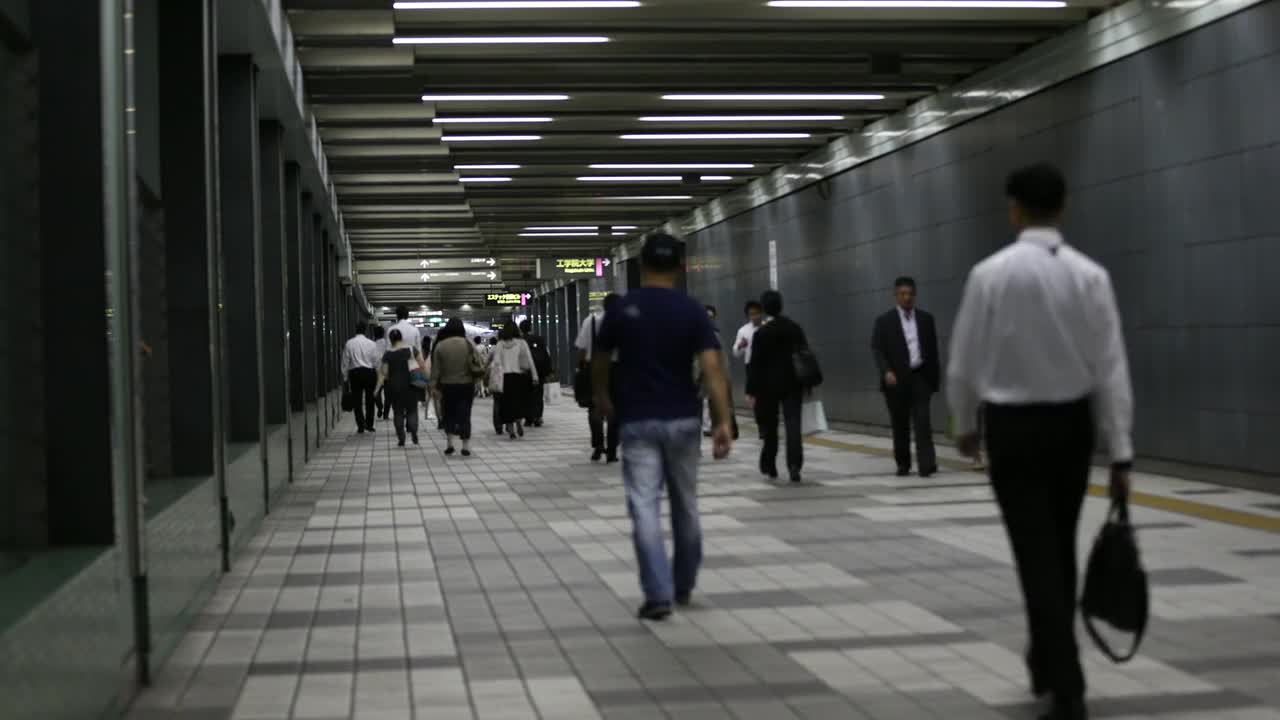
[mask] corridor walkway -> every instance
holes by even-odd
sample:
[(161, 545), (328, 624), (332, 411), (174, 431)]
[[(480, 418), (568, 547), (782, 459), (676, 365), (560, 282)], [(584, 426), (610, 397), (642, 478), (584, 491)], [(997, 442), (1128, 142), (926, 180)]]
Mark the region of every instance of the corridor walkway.
[[(704, 464), (701, 493), (708, 559), (694, 607), (657, 626), (632, 619), (639, 598), (618, 467), (588, 463), (585, 416), (567, 401), (548, 409), (548, 424), (517, 443), (480, 432), (474, 459), (443, 458), (436, 433), (424, 433), (422, 448), (397, 449), (387, 422), (373, 436), (338, 433), (267, 521), (151, 688), (142, 694), (130, 716), (135, 720), (281, 719), (285, 718), (631, 720), (935, 718), (963, 720), (1034, 717), (1022, 665), (1023, 619), (1002, 527), (982, 476), (954, 469), (929, 480), (895, 477), (881, 439), (832, 432), (810, 443), (806, 487), (774, 487), (753, 471), (758, 443), (744, 438), (728, 462)], [(1153, 622), (1142, 655), (1126, 666), (1111, 666), (1090, 647), (1086, 657), (1094, 718), (1280, 718), (1280, 497), (1139, 475), (1136, 520), (1153, 587)], [(1105, 500), (1087, 501), (1083, 547), (1103, 518)], [(489, 405), (477, 404), (476, 420), (488, 418)]]

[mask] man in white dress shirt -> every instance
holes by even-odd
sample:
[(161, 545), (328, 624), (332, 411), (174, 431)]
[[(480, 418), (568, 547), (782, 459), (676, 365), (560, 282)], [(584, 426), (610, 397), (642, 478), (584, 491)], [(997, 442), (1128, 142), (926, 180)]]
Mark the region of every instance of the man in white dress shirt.
[(366, 431), (374, 432), (374, 394), (377, 383), (377, 369), (381, 363), (382, 357), (375, 342), (367, 337), (368, 326), (361, 322), (356, 328), (354, 336), (346, 342), (342, 355), (341, 369), (355, 398), (353, 410), (358, 428), (358, 433), (362, 434)]
[(409, 308), (404, 305), (398, 305), (396, 311), (397, 323), (387, 330), (388, 337), (391, 330), (399, 330), (401, 334), (404, 345), (412, 349), (415, 358), (421, 357), (421, 333), (417, 326), (409, 320)]
[(970, 274), (953, 331), (947, 389), (961, 451), (972, 456), (978, 447), (976, 415), (982, 405), (993, 489), (1006, 525), (1026, 604), (1031, 641), (1027, 658), (1034, 693), (1054, 695), (1048, 720), (1078, 720), (1088, 716), (1084, 701), (1085, 683), (1074, 633), (1077, 576), (1076, 543), (1078, 519), (1088, 483), (1097, 422), (1110, 452), (1112, 496), (1127, 496), (1133, 454), (1131, 432), (1133, 399), (1120, 317), (1108, 272), (1065, 242), (1058, 228), (1065, 204), (1066, 182), (1053, 166), (1037, 165), (1013, 172), (1007, 185), (1012, 223), (1021, 231), (1017, 241), (977, 265)]
[(732, 350), (734, 356), (742, 361), (745, 366), (749, 366), (751, 361), (752, 340), (756, 332), (764, 321), (764, 313), (762, 305), (756, 299), (746, 302), (744, 313), (748, 321), (738, 330)]

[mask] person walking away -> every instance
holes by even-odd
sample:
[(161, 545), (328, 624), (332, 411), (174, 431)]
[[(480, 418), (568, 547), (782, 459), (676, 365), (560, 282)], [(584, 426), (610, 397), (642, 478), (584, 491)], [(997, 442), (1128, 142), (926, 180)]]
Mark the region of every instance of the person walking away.
[(341, 369), (355, 398), (354, 412), (359, 434), (374, 431), (375, 388), (377, 387), (377, 368), (382, 357), (377, 352), (377, 344), (365, 335), (369, 332), (367, 324), (361, 323), (356, 326), (354, 334), (345, 344), (341, 361)]
[[(376, 345), (376, 357), (378, 361), (375, 367), (381, 363), (381, 359), (389, 349), (389, 343), (386, 337), (386, 328), (379, 324), (373, 327), (373, 339)], [(383, 420), (387, 419), (391, 410), (391, 405), (385, 401), (385, 389), (379, 388), (374, 394), (374, 400), (377, 418)]]
[[(718, 460), (728, 456), (732, 443), (728, 389), (722, 365), (722, 352), (706, 313), (693, 299), (674, 289), (683, 265), (683, 243), (668, 234), (649, 235), (641, 252), (642, 284), (607, 311), (597, 336), (593, 363), (594, 407), (604, 415), (615, 417), (621, 425), (624, 480), (644, 601), (637, 614), (642, 620), (662, 620), (670, 616), (673, 604), (688, 605), (702, 559), (702, 537), (697, 505), (697, 478), (700, 449), (700, 403), (691, 368), (696, 357), (712, 400), (715, 423), (713, 453)], [(669, 563), (663, 537), (660, 504), (664, 489), (669, 498), (675, 556)], [(611, 361), (613, 351), (618, 351), (618, 362)]]
[(930, 397), (939, 390), (941, 369), (935, 321), (932, 315), (916, 307), (917, 290), (915, 281), (909, 277), (899, 277), (895, 282), (896, 307), (875, 320), (871, 344), (875, 362), (880, 374), (880, 383), (890, 415), (898, 477), (910, 475), (912, 463), (910, 440), (914, 428), (919, 473), (921, 477), (928, 478), (938, 471), (931, 426)]
[(432, 357), (431, 391), (433, 397), (438, 399), (447, 445), (444, 455), (452, 455), (456, 452), (454, 438), (461, 440), (461, 454), (465, 457), (471, 456), (470, 443), (472, 433), (471, 416), (475, 395), (474, 390), (476, 374), (482, 367), (471, 342), (467, 340), (465, 326), (460, 318), (452, 318), (438, 334)]
[[(482, 366), (487, 368), (489, 357), (489, 346), (484, 342), (484, 338), (477, 335), (474, 339), (474, 350)], [(488, 397), (489, 393), (488, 387), (483, 378), (476, 381), (475, 385), (476, 395), (479, 397)]]
[(502, 372), (495, 362), (499, 339), (496, 335), (489, 339), (488, 355), (486, 365), (486, 373), (485, 386), (492, 399), (492, 419), (496, 434), (500, 436), (506, 432), (501, 418), (500, 395), (499, 389), (502, 383)]
[(534, 363), (535, 373), (539, 380), (533, 384), (528, 405), (529, 415), (526, 419), (526, 425), (536, 427), (542, 427), (545, 410), (545, 405), (543, 385), (550, 382), (552, 374), (552, 363), (545, 338), (540, 335), (534, 333), (531, 321), (527, 319), (521, 322), (520, 327), (521, 332), (529, 346)]
[(793, 358), (797, 351), (808, 346), (807, 338), (801, 326), (783, 314), (783, 298), (777, 291), (769, 290), (762, 295), (761, 307), (771, 320), (759, 328), (752, 340), (751, 362), (748, 368), (747, 391), (763, 440), (759, 464), (760, 473), (772, 479), (778, 479), (777, 458), (779, 447), (778, 428), (780, 412), (786, 435), (786, 460), (790, 481), (794, 484), (801, 484), (804, 460), (801, 421), (804, 389), (796, 376)]
[(507, 322), (499, 335), (499, 343), (495, 352), (493, 361), (502, 378), (499, 402), (501, 424), (512, 440), (524, 436), (524, 422), (528, 414), (528, 402), (532, 386), (539, 379), (528, 344), (520, 337), (518, 328), (511, 322)]
[(398, 322), (390, 329), (399, 330), (406, 347), (410, 349), (415, 358), (420, 358), (421, 333), (417, 326), (409, 320), (409, 308), (404, 305), (398, 305), (395, 311)]
[[(588, 415), (592, 452), (591, 460), (596, 463), (603, 457), (607, 463), (617, 462), (620, 443), (620, 429), (616, 419), (607, 417), (596, 409), (594, 402), (588, 410)], [(623, 297), (615, 293), (609, 293), (604, 299), (602, 309), (589, 315), (583, 322), (575, 344), (578, 351), (579, 366), (585, 370), (591, 367), (594, 356), (595, 342), (600, 328), (610, 312), (617, 308)], [(611, 361), (617, 363), (618, 353), (611, 353)], [(617, 383), (617, 373), (611, 373), (612, 382)], [(606, 436), (606, 421), (608, 426)], [(616, 386), (609, 391), (616, 390)]]
[[(438, 401), (429, 393), (429, 387), (419, 389), (419, 401), (422, 407), (422, 421), (429, 424), (433, 407), (438, 423), (438, 428), (442, 430), (443, 424)], [(419, 355), (421, 364), (429, 379), (433, 371), (431, 363), (433, 339), (424, 333), (421, 337), (421, 345)]]
[(976, 418), (982, 404), (992, 486), (1007, 530), (1025, 602), (1030, 635), (1028, 662), (1033, 693), (1052, 693), (1052, 705), (1043, 720), (1080, 720), (1086, 717), (1085, 682), (1074, 631), (1077, 593), (1077, 524), (1089, 480), (1097, 419), (1109, 449), (1111, 496), (1128, 497), (1133, 453), (1131, 436), (1133, 397), (1120, 316), (1108, 271), (1065, 242), (1059, 227), (1066, 199), (1066, 181), (1055, 167), (1041, 164), (1014, 171), (1007, 181), (1011, 223), (1020, 231), (1017, 241), (975, 266), (968, 278), (952, 336), (947, 388), (962, 453), (973, 456), (978, 445)]
[(416, 361), (414, 357), (414, 348), (406, 344), (399, 328), (393, 328), (389, 334), (391, 348), (381, 361), (378, 386), (384, 388), (393, 409), (393, 422), (399, 447), (405, 447), (406, 430), (412, 438), (414, 445), (419, 444), (417, 406), (418, 392), (411, 384), (410, 373)]

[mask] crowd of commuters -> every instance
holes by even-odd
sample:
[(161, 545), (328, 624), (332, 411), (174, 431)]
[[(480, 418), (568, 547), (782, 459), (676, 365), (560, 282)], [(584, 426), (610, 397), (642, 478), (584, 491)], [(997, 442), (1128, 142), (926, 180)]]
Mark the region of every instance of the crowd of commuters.
[[(905, 275), (894, 282), (895, 307), (875, 319), (870, 346), (890, 422), (898, 476), (907, 476), (914, 467), (925, 479), (939, 471), (931, 420), (931, 396), (946, 390), (958, 450), (982, 468), (981, 446), (988, 447), (991, 483), (1010, 541), (1027, 612), (1030, 640), (1026, 659), (1034, 694), (1052, 696), (1046, 720), (1086, 719), (1084, 678), (1074, 632), (1077, 583), (1076, 537), (1099, 425), (1110, 452), (1112, 497), (1127, 498), (1131, 463), (1132, 391), (1116, 299), (1106, 270), (1067, 244), (1058, 228), (1066, 200), (1066, 180), (1053, 166), (1037, 165), (1012, 173), (1005, 188), (1018, 240), (974, 267), (966, 283), (951, 335), (949, 363), (943, 363), (934, 316), (917, 307), (917, 282)], [(580, 370), (589, 380), (588, 414), (593, 461), (621, 462), (643, 597), (639, 618), (660, 621), (691, 601), (702, 559), (702, 533), (696, 504), (702, 433), (710, 435), (714, 458), (726, 458), (737, 435), (724, 351), (714, 323), (717, 312), (676, 289), (684, 260), (684, 243), (666, 234), (648, 235), (640, 254), (641, 284), (623, 296), (612, 294), (582, 324), (576, 343)], [(417, 332), (401, 314), (385, 350), (360, 328), (343, 353), (359, 432), (371, 431), (376, 392), (384, 391), (402, 446), (406, 429), (418, 443), (414, 370), (429, 365), (431, 395), (438, 398), (450, 455), (460, 438), (463, 455), (470, 455), (471, 411), (478, 377), (495, 399), (495, 430), (517, 440), (527, 425), (541, 425), (542, 388), (553, 372), (544, 341), (529, 325), (506, 324), (492, 347), (467, 341), (461, 320), (450, 320), (431, 353), (417, 352)], [(776, 480), (780, 423), (786, 434), (785, 462), (791, 484), (799, 484), (804, 463), (801, 410), (814, 384), (801, 356), (812, 353), (804, 329), (785, 314), (782, 295), (772, 289), (744, 305), (745, 320), (730, 349), (745, 366), (747, 395), (761, 435), (760, 473)], [(661, 519), (664, 494), (670, 506), (674, 556), (668, 559)]]

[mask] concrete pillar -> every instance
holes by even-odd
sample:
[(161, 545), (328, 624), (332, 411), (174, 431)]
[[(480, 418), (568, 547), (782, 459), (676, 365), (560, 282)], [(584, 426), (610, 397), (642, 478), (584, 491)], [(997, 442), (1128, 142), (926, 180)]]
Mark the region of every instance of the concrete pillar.
[(307, 405), (308, 447), (319, 447), (320, 437), (320, 405), (317, 390), (317, 363), (318, 355), (317, 344), (319, 340), (316, 303), (316, 289), (317, 281), (315, 269), (316, 247), (316, 227), (311, 194), (304, 193), (301, 230), (300, 236), (302, 244), (300, 273), (302, 278), (301, 289), (302, 324), (304, 339), (303, 375), (304, 383), (304, 395)]
[(303, 321), (303, 263), (302, 248), (303, 214), (300, 167), (291, 161), (285, 165), (284, 188), (284, 221), (286, 237), (285, 282), (287, 293), (288, 373), (290, 409), (291, 416), (302, 421), (290, 426), (292, 464), (309, 459), (307, 440), (309, 429), (305, 420), (307, 405), (305, 389), (305, 333)]
[(259, 174), (259, 134), (256, 89), (256, 70), (251, 56), (236, 55), (219, 57), (219, 139), (220, 201), (224, 272), (229, 398), (227, 437), (232, 443), (259, 442), (263, 436), (262, 359), (259, 344), (261, 332), (261, 236)]
[(48, 512), (49, 545), (111, 545), (115, 539), (113, 502), (107, 324), (104, 317), (106, 272), (104, 210), (105, 185), (102, 121), (102, 73), (98, 60), (101, 50), (99, 3), (85, 0), (30, 3), (31, 21), (38, 58), (40, 235), (42, 248), (41, 297), (34, 300), (44, 313), (43, 362), (44, 413), (28, 420), (43, 424)]
[(171, 438), (174, 475), (182, 476), (213, 476), (223, 438), (214, 429), (220, 416), (215, 369), (219, 355), (213, 351), (217, 316), (217, 281), (221, 274), (221, 257), (215, 237), (214, 197), (216, 139), (211, 131), (216, 102), (212, 92), (216, 74), (208, 62), (207, 0), (192, 2), (161, 2), (157, 4), (158, 18), (161, 171), (166, 222), (168, 310), (168, 331), (173, 389), (171, 393)]
[[(260, 123), (259, 133), (261, 208), (262, 347), (263, 371), (262, 383), (270, 484), (273, 490), (291, 477), (288, 441), (290, 414), (288, 399), (288, 298), (285, 265), (287, 240), (285, 226), (284, 128), (273, 119)], [(283, 440), (277, 440), (278, 433), (283, 433)]]

